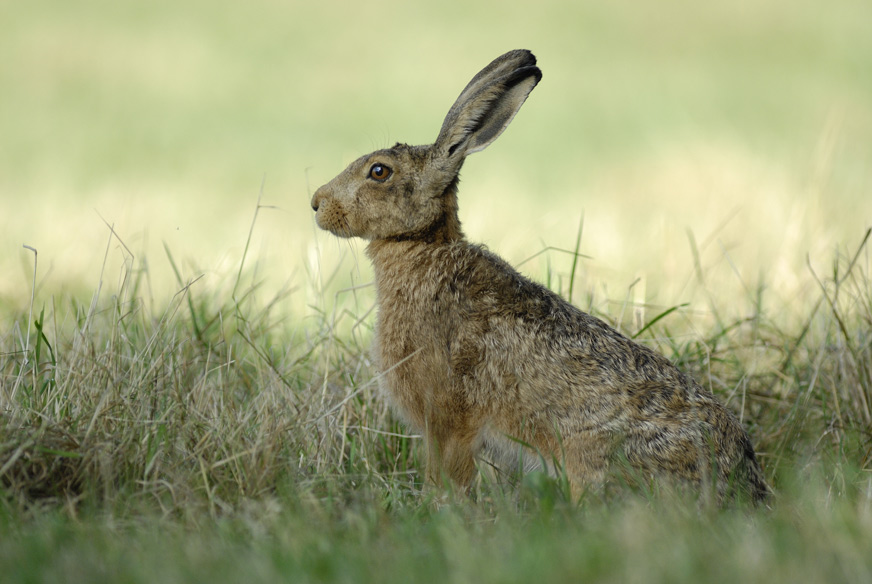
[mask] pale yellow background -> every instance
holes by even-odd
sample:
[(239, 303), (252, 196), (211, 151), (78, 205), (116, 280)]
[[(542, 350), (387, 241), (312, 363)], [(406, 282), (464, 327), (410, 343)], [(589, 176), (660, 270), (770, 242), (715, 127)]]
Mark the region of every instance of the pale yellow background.
[[(361, 153), (397, 142), (424, 143), (434, 140), (443, 116), (470, 76), (496, 56), (512, 48), (530, 48), (538, 57), (545, 77), (507, 132), (491, 148), (470, 158), (462, 173), (461, 218), (470, 239), (484, 243), (517, 265), (549, 246), (571, 249), (583, 214), (584, 226), (573, 301), (618, 314), (624, 301), (666, 306), (687, 302), (704, 311), (710, 293), (742, 314), (762, 280), (768, 301), (780, 307), (807, 297), (814, 285), (806, 263), (827, 272), (836, 252), (854, 249), (872, 220), (872, 4), (864, 0), (825, 2), (587, 2), (548, 0), (537, 2), (278, 2), (47, 2), (3, 2), (0, 37), (0, 304), (22, 311), (30, 302), (33, 256), (22, 244), (39, 249), (37, 306), (72, 294), (87, 300), (100, 285), (110, 294), (129, 270), (148, 270), (141, 293), (158, 305), (180, 289), (163, 246), (169, 249), (185, 281), (204, 275), (195, 285), (206, 295), (230, 293), (260, 195), (262, 202), (246, 262), (268, 297), (289, 284), (288, 309), (305, 312), (311, 304), (332, 308), (336, 291), (370, 279), (363, 245), (316, 232), (309, 203), (313, 191)], [(521, 265), (522, 271), (567, 293), (571, 256), (553, 250)], [(691, 236), (699, 249), (703, 283), (695, 275)]]

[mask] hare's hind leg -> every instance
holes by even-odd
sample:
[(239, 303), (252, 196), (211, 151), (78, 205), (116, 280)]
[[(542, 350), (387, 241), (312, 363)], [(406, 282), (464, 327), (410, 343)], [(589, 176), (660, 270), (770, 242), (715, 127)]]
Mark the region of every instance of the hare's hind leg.
[(562, 444), (558, 446), (563, 452), (565, 469), (570, 486), (573, 499), (577, 499), (588, 489), (599, 489), (605, 482), (614, 448), (613, 439), (609, 434), (602, 432), (582, 432), (577, 434), (565, 436)]

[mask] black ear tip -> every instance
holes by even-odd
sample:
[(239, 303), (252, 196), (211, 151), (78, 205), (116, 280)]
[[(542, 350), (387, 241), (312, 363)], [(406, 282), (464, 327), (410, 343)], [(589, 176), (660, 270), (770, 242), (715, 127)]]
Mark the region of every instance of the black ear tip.
[(524, 67), (535, 66), (537, 62), (535, 55), (529, 50), (525, 49), (518, 49), (509, 53), (511, 56), (512, 54), (519, 60), (518, 67)]

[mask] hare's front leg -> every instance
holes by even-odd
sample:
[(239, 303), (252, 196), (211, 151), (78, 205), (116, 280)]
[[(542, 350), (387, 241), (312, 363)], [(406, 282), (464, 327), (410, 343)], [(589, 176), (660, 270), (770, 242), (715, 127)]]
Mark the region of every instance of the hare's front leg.
[(475, 448), (478, 437), (478, 430), (471, 424), (468, 416), (454, 412), (439, 411), (428, 417), (425, 433), (427, 452), (427, 480), (438, 487), (444, 485), (446, 477), (463, 490), (468, 490), (475, 473)]

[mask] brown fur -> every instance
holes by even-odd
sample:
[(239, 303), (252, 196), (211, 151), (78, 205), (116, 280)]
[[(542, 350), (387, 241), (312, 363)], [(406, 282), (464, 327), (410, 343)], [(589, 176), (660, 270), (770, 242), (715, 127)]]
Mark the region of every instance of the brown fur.
[[(428, 146), (399, 145), (363, 156), (314, 194), (312, 204), (319, 227), (344, 237), (361, 237), (370, 241), (366, 252), (374, 265), (378, 311), (374, 355), (381, 372), (381, 384), (401, 414), (427, 438), (428, 478), (438, 484), (444, 475), (466, 488), (475, 476), (475, 456), (484, 445), (507, 451), (513, 437), (563, 464), (576, 491), (586, 484), (601, 484), (614, 460), (622, 458), (641, 476), (667, 476), (698, 485), (714, 483), (719, 497), (743, 491), (759, 502), (769, 494), (749, 439), (738, 420), (710, 394), (661, 355), (631, 341), (601, 321), (577, 309), (546, 288), (523, 277), (499, 257), (464, 239), (457, 213), (458, 174), (466, 155), (484, 148), (501, 134), (542, 76), (529, 51), (513, 51), (496, 59), (468, 84), (448, 114), (435, 144)], [(392, 172), (384, 181), (372, 177), (386, 166)]]

